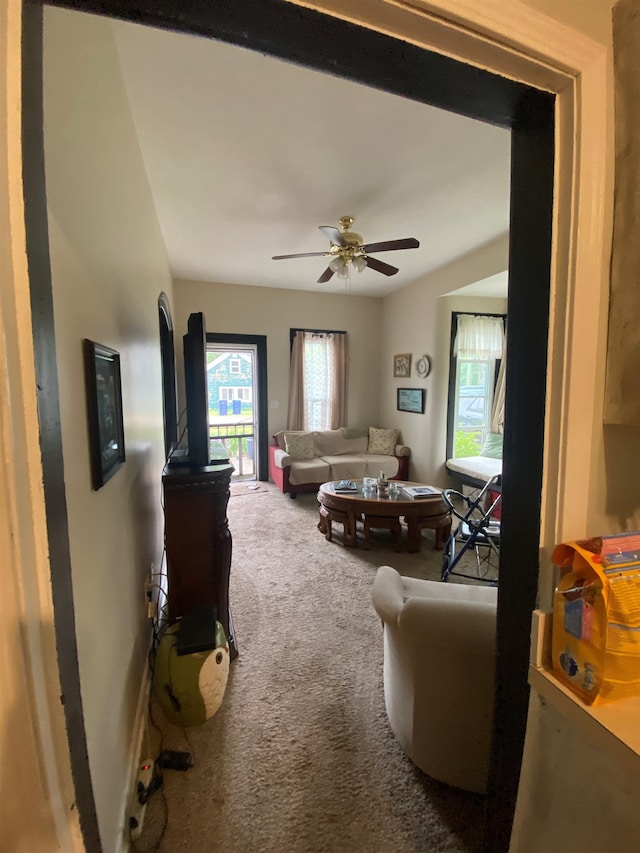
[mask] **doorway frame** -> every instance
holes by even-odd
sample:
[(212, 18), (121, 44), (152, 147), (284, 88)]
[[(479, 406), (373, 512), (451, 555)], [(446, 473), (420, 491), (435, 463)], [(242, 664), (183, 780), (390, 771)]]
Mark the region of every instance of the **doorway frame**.
[(258, 454), (258, 460), (256, 481), (268, 482), (268, 445), (269, 441), (268, 432), (267, 343), (267, 338), (263, 335), (249, 335), (233, 333), (226, 334), (217, 332), (213, 333), (207, 331), (207, 344), (231, 344), (256, 346), (256, 372), (258, 399), (258, 440), (257, 444)]
[[(556, 541), (583, 533), (591, 507), (589, 486), (593, 471), (583, 460), (597, 441), (595, 416), (603, 387), (602, 366), (606, 349), (607, 252), (610, 178), (606, 173), (611, 151), (610, 91), (607, 85), (606, 48), (550, 22), (545, 22), (533, 12), (503, 8), (499, 0), (487, 0), (480, 10), (465, 0), (442, 0), (426, 3), (415, 0), (408, 2), (359, 4), (355, 15), (353, 2), (316, 3), (316, 8), (392, 34), (397, 40), (443, 51), (469, 65), (477, 65), (558, 94), (556, 113), (558, 132), (555, 148), (564, 165), (556, 171), (554, 217), (554, 263), (552, 280), (549, 343), (554, 356), (549, 365), (546, 390), (545, 465), (542, 473), (540, 542), (546, 550)], [(121, 2), (55, 3), (56, 5), (145, 21), (149, 13), (135, 4)], [(31, 161), (24, 151), (27, 218), (33, 214), (36, 200), (27, 187)], [(34, 253), (29, 252), (31, 282), (49, 271), (32, 265)], [(172, 20), (154, 12), (150, 23), (166, 27)], [(56, 455), (56, 435), (49, 433), (47, 450)], [(288, 3), (299, 11), (313, 4)], [(32, 43), (26, 42), (24, 60), (34, 60), (27, 52)], [(253, 26), (260, 26), (260, 14), (270, 14), (261, 8)], [(37, 154), (38, 132), (30, 152)], [(32, 219), (30, 239), (39, 224)], [(46, 221), (46, 208), (35, 212)], [(178, 26), (184, 30), (184, 15)], [(570, 448), (567, 435), (574, 437)]]

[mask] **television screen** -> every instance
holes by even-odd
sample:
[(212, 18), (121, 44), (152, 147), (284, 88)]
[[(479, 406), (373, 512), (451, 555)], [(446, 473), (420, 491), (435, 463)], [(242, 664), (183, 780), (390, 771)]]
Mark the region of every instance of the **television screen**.
[(209, 416), (206, 349), (206, 327), (204, 314), (200, 312), (190, 314), (186, 333), (183, 338), (187, 427), (188, 465), (196, 467), (208, 466), (210, 462)]

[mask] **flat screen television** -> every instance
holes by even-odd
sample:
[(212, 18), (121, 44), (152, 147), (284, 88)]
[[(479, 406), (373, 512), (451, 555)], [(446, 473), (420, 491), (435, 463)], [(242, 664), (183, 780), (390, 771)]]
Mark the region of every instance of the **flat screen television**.
[(201, 311), (188, 316), (187, 332), (183, 337), (183, 346), (186, 406), (186, 443), (182, 440), (179, 446), (170, 454), (169, 465), (187, 465), (191, 467), (202, 467), (227, 461), (220, 452), (220, 448), (216, 446), (216, 453), (212, 454), (209, 421), (206, 326), (205, 318)]
[(183, 347), (185, 378), (187, 450), (187, 461), (190, 466), (203, 467), (210, 464), (209, 412), (208, 401), (206, 325), (204, 314), (200, 312), (189, 315), (187, 331), (183, 338)]

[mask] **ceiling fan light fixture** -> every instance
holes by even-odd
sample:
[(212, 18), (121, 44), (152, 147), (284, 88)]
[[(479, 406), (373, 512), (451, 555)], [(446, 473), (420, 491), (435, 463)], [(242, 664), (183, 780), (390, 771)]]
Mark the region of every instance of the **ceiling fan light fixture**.
[(318, 283), (326, 283), (335, 274), (342, 279), (350, 279), (351, 265), (358, 273), (367, 268), (388, 276), (398, 273), (399, 269), (372, 256), (373, 253), (419, 248), (420, 244), (418, 240), (412, 237), (369, 243), (364, 243), (361, 235), (350, 230), (355, 218), (351, 216), (344, 216), (339, 219), (340, 230), (334, 226), (320, 225), (319, 229), (329, 240), (329, 250), (322, 252), (301, 253), (273, 256), (273, 260), (318, 256), (331, 257), (329, 264), (318, 280)]

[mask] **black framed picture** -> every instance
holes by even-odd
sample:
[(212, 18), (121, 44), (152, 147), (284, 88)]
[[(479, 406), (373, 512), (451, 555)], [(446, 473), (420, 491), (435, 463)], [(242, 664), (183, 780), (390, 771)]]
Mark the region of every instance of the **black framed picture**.
[(85, 338), (83, 343), (84, 355), (92, 481), (93, 489), (98, 490), (112, 477), (125, 461), (125, 453), (119, 352)]
[(425, 409), (425, 403), (426, 393), (425, 389), (397, 388), (397, 410), (401, 411), (417, 413), (424, 413)]

